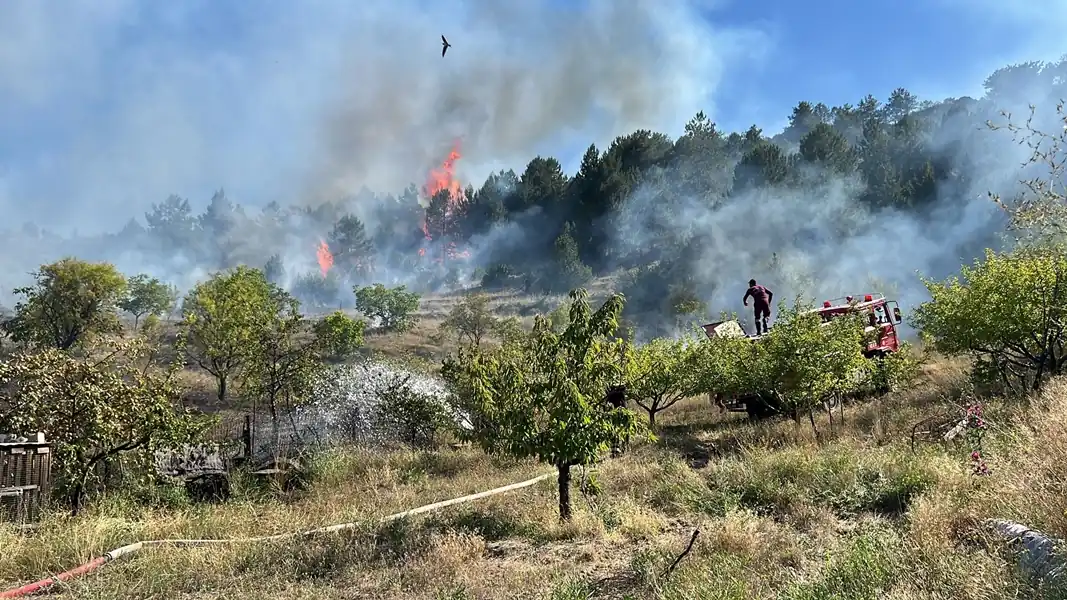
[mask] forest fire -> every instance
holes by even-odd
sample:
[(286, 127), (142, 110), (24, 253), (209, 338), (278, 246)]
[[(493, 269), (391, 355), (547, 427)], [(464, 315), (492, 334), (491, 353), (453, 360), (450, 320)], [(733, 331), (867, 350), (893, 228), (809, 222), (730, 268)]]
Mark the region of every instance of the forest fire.
[(325, 241), (321, 240), (317, 249), (317, 260), (323, 277), (325, 278), (333, 264), (334, 260), (328, 246)]
[[(431, 210), (434, 198), (443, 192), (447, 192), (447, 202), (440, 214), (440, 229), (444, 231), (449, 230), (452, 219), (456, 217), (465, 200), (461, 183), (455, 176), (455, 164), (461, 157), (458, 140), (447, 157), (439, 167), (431, 170), (423, 187), (422, 192), (428, 203), (423, 215), (422, 224), (422, 229), (426, 242), (432, 242), (433, 237), (427, 213)], [(444, 258), (452, 259), (469, 257), (469, 251), (458, 251), (454, 242), (450, 242), (447, 247), (442, 250), (443, 256), (437, 258), (436, 262), (442, 262)], [(419, 250), (419, 256), (425, 256), (427, 251), (425, 247)]]

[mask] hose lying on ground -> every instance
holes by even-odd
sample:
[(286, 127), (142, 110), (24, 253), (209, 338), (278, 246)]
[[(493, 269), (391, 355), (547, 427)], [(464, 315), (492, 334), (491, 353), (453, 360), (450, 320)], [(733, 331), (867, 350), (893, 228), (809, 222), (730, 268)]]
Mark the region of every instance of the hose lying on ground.
[(1063, 545), (1063, 541), (1055, 539), (1016, 522), (998, 519), (993, 519), (986, 522), (992, 529), (1007, 541), (1016, 554), (1019, 568), (1025, 573), (1038, 579), (1049, 581), (1059, 579), (1066, 574), (1067, 562), (1062, 555), (1058, 555), (1057, 547)]
[[(306, 531), (245, 538), (217, 539), (169, 539), (141, 541), (114, 549), (91, 561), (68, 571), (16, 588), (0, 592), (0, 599), (23, 597), (47, 590), (60, 582), (69, 580), (95, 570), (101, 566), (123, 557), (134, 553), (146, 547), (161, 546), (187, 547), (222, 544), (273, 541), (296, 537), (302, 537), (357, 528), (360, 523), (350, 522)], [(385, 523), (409, 516), (433, 511), (453, 505), (469, 502), (490, 496), (531, 486), (556, 474), (554, 471), (529, 480), (461, 497), (426, 505), (383, 517), (380, 522)]]

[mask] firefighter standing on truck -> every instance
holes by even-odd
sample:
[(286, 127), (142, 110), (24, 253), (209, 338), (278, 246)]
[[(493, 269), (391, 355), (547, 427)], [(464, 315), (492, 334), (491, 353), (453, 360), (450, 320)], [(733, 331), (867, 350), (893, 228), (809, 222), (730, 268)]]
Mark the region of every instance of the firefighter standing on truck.
[(750, 279), (749, 283), (749, 287), (743, 299), (743, 303), (747, 308), (749, 296), (753, 299), (753, 306), (754, 312), (756, 336), (760, 335), (768, 331), (768, 320), (770, 316), (770, 307), (773, 296), (773, 292), (761, 285), (758, 285), (755, 279)]

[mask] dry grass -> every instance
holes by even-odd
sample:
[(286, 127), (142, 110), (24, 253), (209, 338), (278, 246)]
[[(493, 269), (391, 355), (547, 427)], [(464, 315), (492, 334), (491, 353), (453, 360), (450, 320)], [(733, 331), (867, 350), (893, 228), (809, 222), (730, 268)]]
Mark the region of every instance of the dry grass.
[[(116, 497), (76, 519), (52, 517), (33, 535), (0, 529), (0, 589), (75, 566), (109, 549), (135, 540), (177, 537), (233, 537), (302, 530), (340, 522), (365, 522), (358, 531), (285, 544), (237, 544), (195, 549), (159, 548), (147, 550), (70, 584), (59, 597), (82, 598), (477, 598), (741, 598), (910, 600), (1035, 598), (1037, 593), (1013, 572), (1009, 559), (989, 544), (978, 523), (985, 517), (1010, 517), (1062, 537), (1067, 529), (1067, 383), (1056, 383), (1025, 418), (1007, 407), (992, 407), (993, 430), (986, 444), (993, 476), (978, 479), (970, 474), (966, 448), (921, 447), (913, 454), (906, 439), (910, 424), (958, 395), (959, 367), (943, 363), (927, 368), (925, 383), (914, 391), (836, 412), (833, 434), (826, 414), (820, 417), (818, 441), (807, 423), (777, 422), (755, 425), (718, 413), (705, 402), (690, 400), (664, 412), (658, 442), (637, 447), (595, 469), (595, 483), (575, 490), (576, 517), (568, 526), (557, 524), (555, 491), (552, 482), (385, 526), (371, 524), (381, 515), (526, 479), (545, 470), (542, 465), (494, 461), (471, 449), (433, 454), (348, 452), (320, 459), (310, 491), (282, 499), (247, 488), (228, 504), (148, 509)], [(696, 527), (703, 532), (691, 554), (667, 577), (661, 575)]]

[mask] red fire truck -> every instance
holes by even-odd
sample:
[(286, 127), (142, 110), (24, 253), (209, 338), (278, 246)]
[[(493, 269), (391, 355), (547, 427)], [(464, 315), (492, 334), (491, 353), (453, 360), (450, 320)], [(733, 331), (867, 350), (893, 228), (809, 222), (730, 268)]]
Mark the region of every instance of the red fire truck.
[[(870, 341), (864, 351), (865, 356), (872, 359), (879, 359), (897, 351), (900, 345), (898, 327), (902, 322), (902, 315), (898, 303), (879, 294), (865, 294), (863, 295), (847, 296), (824, 301), (821, 307), (810, 311), (818, 314), (825, 323), (830, 323), (833, 319), (844, 315), (860, 313), (866, 318), (865, 331)], [(780, 413), (784, 409), (770, 393), (754, 392), (727, 398), (718, 394), (715, 401), (722, 409), (734, 412), (746, 412), (754, 419)], [(756, 341), (763, 336), (749, 335), (738, 321), (730, 320), (707, 324), (702, 327), (709, 339), (719, 336), (738, 337), (743, 336)]]

